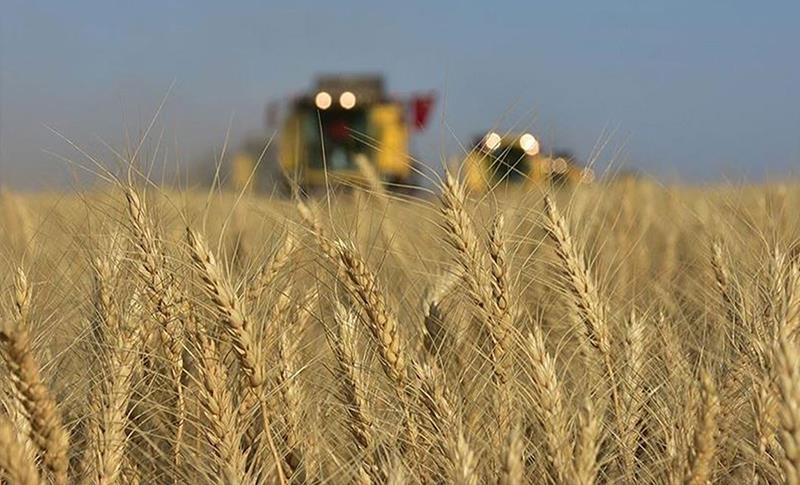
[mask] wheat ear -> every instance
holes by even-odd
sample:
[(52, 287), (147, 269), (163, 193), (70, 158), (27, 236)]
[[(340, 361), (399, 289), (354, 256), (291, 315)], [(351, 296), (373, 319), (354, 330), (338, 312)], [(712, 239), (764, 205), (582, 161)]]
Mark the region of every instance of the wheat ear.
[(111, 237), (99, 249), (99, 254), (92, 261), (94, 290), (93, 301), (96, 314), (97, 324), (92, 329), (99, 342), (106, 328), (115, 328), (119, 324), (120, 310), (114, 297), (113, 283), (117, 274), (117, 269), (120, 262), (120, 256), (115, 237)]
[[(35, 460), (37, 452), (36, 448), (30, 437), (31, 433), (30, 423), (21, 398), (18, 394), (12, 380), (4, 385), (9, 399), (5, 404), (9, 417), (16, 428), (19, 439), (23, 445), (31, 461)], [(27, 277), (22, 268), (18, 267), (15, 272), (12, 313), (16, 328), (27, 328), (29, 321), (31, 290)], [(4, 355), (4, 361), (7, 361)]]
[[(778, 408), (771, 380), (763, 375), (758, 375), (753, 380), (754, 391), (751, 398), (754, 430), (755, 434), (755, 452), (758, 457), (766, 457), (774, 441), (777, 427)], [(757, 460), (753, 462), (751, 483), (758, 484), (761, 480), (762, 468)]]
[(786, 316), (784, 324), (786, 334), (790, 336), (794, 336), (800, 328), (800, 263), (793, 261), (789, 265), (787, 272), (786, 291), (787, 296), (786, 309)]
[(643, 387), (644, 359), (644, 326), (641, 318), (632, 312), (628, 320), (624, 338), (624, 366), (621, 383), (622, 389), (623, 415), (621, 419), (622, 427), (619, 431), (620, 448), (623, 473), (627, 482), (632, 484), (635, 480), (636, 466), (636, 456), (639, 446), (639, 440), (640, 436), (639, 427), (642, 416), (641, 410), (644, 404), (645, 395)]
[(500, 475), (498, 481), (498, 485), (522, 485), (524, 482), (524, 461), (523, 463), (524, 444), (521, 432), (519, 426), (512, 426), (509, 436), (507, 437), (503, 452), (503, 459), (501, 465)]
[(57, 485), (66, 485), (68, 468), (69, 436), (64, 426), (55, 401), (41, 377), (40, 368), (34, 357), (26, 320), (29, 310), (31, 295), (31, 290), (23, 271), (18, 269), (15, 285), (15, 300), (20, 319), (13, 323), (9, 322), (0, 331), (0, 344), (2, 344), (12, 383), (30, 424), (30, 437), (42, 456), (43, 463), (52, 476), (53, 483)]
[(455, 250), (456, 261), (463, 270), (470, 298), (484, 315), (488, 315), (490, 311), (491, 290), (484, 257), (476, 231), (466, 209), (466, 194), (463, 185), (447, 171), (442, 187), (441, 202), (442, 222), (445, 233), (446, 242)]
[(146, 293), (154, 305), (160, 326), (161, 338), (166, 352), (175, 392), (176, 405), (175, 416), (175, 439), (172, 452), (174, 461), (177, 467), (181, 462), (181, 450), (186, 417), (186, 408), (183, 384), (184, 372), (184, 364), (183, 360), (185, 323), (179, 312), (184, 304), (183, 298), (173, 284), (171, 276), (166, 272), (166, 259), (157, 241), (144, 203), (132, 186), (125, 190), (129, 218), (133, 234), (133, 240), (138, 252), (138, 263), (137, 268), (145, 283)]
[(456, 261), (462, 269), (467, 286), (469, 296), (480, 312), (492, 340), (491, 359), (495, 387), (496, 407), (495, 414), (499, 425), (497, 434), (498, 446), (508, 433), (511, 410), (511, 366), (508, 359), (513, 341), (512, 326), (512, 318), (509, 308), (509, 283), (503, 217), (498, 215), (493, 222), (489, 240), (489, 264), (487, 264), (472, 222), (466, 210), (466, 193), (461, 183), (447, 171), (442, 187), (441, 204), (446, 241), (455, 251)]
[(95, 412), (91, 419), (89, 438), (84, 457), (85, 482), (98, 485), (114, 485), (121, 475), (127, 441), (126, 428), (128, 408), (132, 396), (133, 382), (139, 363), (139, 350), (143, 343), (141, 325), (131, 325), (106, 328), (104, 337), (107, 347), (103, 349), (103, 375), (96, 397)]
[(327, 236), (323, 227), (315, 210), (301, 200), (298, 200), (296, 206), (302, 220), (312, 232), (317, 243), (324, 255), (333, 261), (337, 260), (337, 253), (334, 245)]
[(576, 441), (575, 450), (575, 457), (574, 461), (575, 473), (573, 482), (577, 485), (594, 485), (597, 479), (599, 466), (598, 461), (598, 455), (601, 443), (600, 430), (600, 422), (597, 415), (592, 406), (589, 400), (584, 405), (579, 416), (577, 431), (578, 436)]
[(534, 406), (536, 417), (545, 434), (545, 446), (550, 464), (551, 471), (557, 483), (564, 483), (566, 478), (572, 475), (573, 447), (572, 441), (569, 431), (568, 420), (561, 385), (556, 373), (555, 361), (545, 348), (544, 339), (540, 328), (537, 324), (527, 338), (527, 349), (530, 360), (531, 374), (533, 380)]
[(428, 413), (439, 443), (450, 469), (448, 475), (451, 483), (477, 483), (477, 478), (475, 453), (464, 434), (462, 421), (453, 404), (454, 400), (447, 387), (440, 369), (432, 365), (424, 364), (417, 364), (414, 369), (421, 389), (420, 396), (423, 404)]
[(0, 329), (0, 341), (3, 345), (12, 381), (30, 423), (30, 437), (43, 457), (43, 462), (52, 475), (54, 483), (62, 485), (67, 484), (68, 452), (69, 441), (68, 434), (64, 428), (55, 402), (40, 376), (38, 366), (32, 354), (29, 335), (26, 329)]
[(18, 267), (15, 272), (13, 302), (13, 317), (22, 325), (26, 324), (30, 312), (31, 298), (31, 288), (28, 282), (27, 276), (22, 268)]
[(720, 411), (720, 403), (716, 388), (712, 379), (708, 373), (704, 373), (701, 379), (701, 394), (702, 406), (694, 436), (694, 441), (689, 469), (684, 481), (685, 485), (706, 485), (713, 476), (715, 456), (717, 448), (719, 428), (718, 419)]
[(191, 252), (193, 262), (198, 271), (203, 282), (205, 292), (211, 299), (222, 321), (225, 330), (231, 341), (243, 372), (247, 378), (249, 387), (258, 388), (264, 384), (263, 356), (261, 354), (261, 347), (256, 339), (250, 322), (247, 317), (242, 303), (228, 283), (214, 257), (198, 234), (191, 229), (187, 227), (187, 239)]
[(243, 434), (228, 386), (225, 369), (222, 364), (219, 352), (214, 341), (202, 332), (198, 331), (196, 338), (199, 354), (201, 407), (207, 423), (203, 436), (210, 447), (217, 463), (219, 473), (226, 485), (248, 484), (251, 480), (246, 469), (246, 457), (241, 446)]
[(781, 335), (776, 350), (776, 376), (780, 397), (781, 410), (780, 415), (780, 442), (784, 452), (781, 462), (786, 485), (800, 485), (800, 354), (795, 343), (785, 335)]
[(43, 485), (35, 463), (28, 456), (24, 446), (18, 439), (17, 433), (11, 422), (4, 418), (0, 419), (0, 469), (5, 480), (8, 485)]
[(263, 365), (263, 355), (260, 343), (257, 339), (242, 303), (223, 274), (214, 257), (200, 236), (191, 229), (187, 227), (187, 241), (190, 249), (192, 260), (204, 284), (204, 289), (214, 305), (217, 311), (234, 350), (241, 369), (246, 378), (246, 385), (256, 396), (260, 406), (264, 428), (281, 484), (286, 485), (286, 478), (283, 472), (282, 463), (273, 439), (270, 425), (269, 412), (264, 394), (265, 376)]
[(389, 309), (383, 293), (378, 285), (376, 278), (353, 248), (338, 240), (335, 248), (339, 257), (339, 267), (347, 279), (348, 286), (364, 311), (369, 328), (377, 344), (383, 370), (392, 383), (396, 394), (403, 408), (403, 417), (404, 447), (411, 446), (418, 465), (420, 463), (418, 451), (414, 446), (418, 438), (418, 425), (410, 407), (407, 361), (406, 357), (407, 347), (401, 338), (396, 317)]
[(614, 361), (611, 350), (611, 333), (607, 316), (607, 310), (599, 291), (594, 277), (574, 242), (566, 221), (550, 197), (546, 194), (544, 198), (545, 218), (545, 230), (554, 244), (556, 254), (560, 262), (559, 269), (567, 283), (568, 293), (583, 325), (584, 337), (601, 361), (610, 389), (614, 407), (614, 412), (619, 428), (622, 429), (621, 421), (624, 413), (620, 402), (618, 385), (614, 369)]
[[(286, 460), (291, 472), (290, 479), (297, 480), (313, 481), (318, 469), (316, 461), (317, 451), (312, 438), (303, 434), (303, 414), (302, 409), (303, 389), (299, 381), (299, 375), (302, 370), (300, 358), (300, 346), (301, 340), (311, 321), (311, 312), (309, 308), (312, 304), (315, 297), (313, 293), (301, 299), (288, 314), (279, 316), (275, 323), (282, 326), (278, 340), (278, 358), (279, 362), (278, 385), (285, 410), (284, 414), (286, 426), (286, 441), (289, 452)], [(279, 297), (288, 300), (288, 296), (285, 292)]]
[(280, 245), (265, 264), (261, 268), (254, 281), (248, 288), (248, 292), (245, 301), (250, 302), (257, 301), (268, 287), (272, 284), (279, 273), (291, 260), (292, 256), (298, 247), (298, 242), (290, 229), (283, 239)]
[(545, 230), (555, 244), (555, 251), (561, 263), (560, 268), (568, 284), (568, 288), (585, 329), (585, 335), (587, 340), (603, 359), (610, 359), (611, 351), (611, 341), (610, 332), (606, 318), (606, 310), (594, 279), (585, 262), (576, 248), (566, 222), (549, 196), (544, 196), (544, 202), (546, 218)]
[[(385, 214), (388, 212), (390, 197), (386, 190), (384, 183), (376, 169), (375, 165), (365, 156), (360, 154), (353, 158), (361, 175), (367, 181), (372, 194), (378, 202), (380, 210)], [(411, 265), (401, 246), (403, 240), (396, 237), (400, 232), (396, 227), (391, 217), (382, 217), (379, 227), (380, 233), (392, 255), (397, 258), (401, 268), (409, 268)]]
[(716, 286), (721, 298), (730, 323), (735, 327), (741, 326), (744, 310), (744, 304), (742, 292), (731, 278), (730, 271), (723, 255), (723, 246), (721, 240), (715, 239), (711, 245), (711, 264), (715, 279)]
[(510, 289), (508, 261), (504, 230), (504, 217), (500, 215), (495, 218), (491, 228), (489, 246), (491, 299), (492, 307), (489, 330), (493, 341), (492, 350), (492, 361), (494, 368), (494, 377), (498, 402), (498, 417), (501, 431), (509, 434), (512, 404), (512, 363), (510, 357), (513, 350), (513, 320), (510, 308)]
[(340, 383), (341, 392), (340, 397), (348, 418), (346, 422), (347, 428), (357, 447), (363, 456), (362, 469), (376, 483), (383, 483), (386, 479), (380, 461), (374, 452), (376, 445), (376, 432), (373, 418), (369, 412), (367, 396), (367, 384), (356, 356), (356, 335), (357, 315), (337, 301), (334, 308), (335, 328), (326, 328), (326, 336), (336, 359), (336, 375)]
[(407, 381), (405, 346), (402, 342), (399, 334), (397, 321), (394, 315), (389, 312), (384, 295), (380, 289), (374, 276), (360, 257), (356, 254), (354, 249), (340, 241), (336, 245), (336, 251), (343, 270), (354, 290), (354, 295), (359, 302), (367, 317), (368, 326), (378, 344), (381, 363), (386, 374), (398, 389), (404, 389)]

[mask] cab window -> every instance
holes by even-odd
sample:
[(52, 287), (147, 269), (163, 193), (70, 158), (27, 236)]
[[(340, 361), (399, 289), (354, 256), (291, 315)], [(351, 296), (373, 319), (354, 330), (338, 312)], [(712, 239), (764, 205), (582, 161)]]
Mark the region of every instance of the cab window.
[(367, 151), (370, 147), (360, 140), (370, 136), (366, 110), (360, 109), (345, 110), (341, 109), (332, 109), (324, 111), (315, 111), (304, 117), (303, 130), (309, 167), (316, 169), (322, 169), (327, 165), (327, 170), (356, 170), (355, 155)]

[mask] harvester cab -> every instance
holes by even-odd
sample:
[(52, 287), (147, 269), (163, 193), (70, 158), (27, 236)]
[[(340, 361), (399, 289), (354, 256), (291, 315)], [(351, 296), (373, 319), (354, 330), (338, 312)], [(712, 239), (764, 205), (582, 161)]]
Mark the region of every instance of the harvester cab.
[(310, 189), (332, 183), (357, 183), (363, 179), (363, 169), (359, 167), (359, 161), (370, 163), (373, 172), (386, 183), (403, 185), (411, 183), (414, 172), (408, 148), (410, 132), (417, 127), (409, 123), (409, 118), (418, 119), (419, 115), (408, 112), (416, 105), (387, 96), (383, 78), (377, 75), (341, 76), (319, 76), (314, 90), (291, 100), (282, 125), (279, 146), (279, 161), (282, 171), (301, 186)]
[(591, 168), (582, 168), (577, 165), (571, 155), (563, 152), (546, 155), (542, 154), (539, 140), (532, 133), (513, 133), (504, 135), (490, 130), (486, 135), (477, 138), (473, 149), (465, 159), (466, 178), (468, 186), (474, 191), (485, 191), (499, 185), (574, 185), (581, 183), (591, 183), (594, 178)]

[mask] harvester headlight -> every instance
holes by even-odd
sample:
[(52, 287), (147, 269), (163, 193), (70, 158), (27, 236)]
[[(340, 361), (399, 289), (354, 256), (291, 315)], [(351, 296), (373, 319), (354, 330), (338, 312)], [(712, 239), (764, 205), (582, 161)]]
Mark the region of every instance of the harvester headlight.
[(324, 91), (321, 91), (316, 94), (315, 99), (315, 104), (317, 108), (321, 110), (325, 110), (329, 108), (332, 104), (332, 98), (330, 94)]
[(501, 145), (502, 139), (500, 135), (494, 132), (489, 132), (484, 139), (484, 145), (488, 150), (492, 151), (496, 149)]
[(554, 160), (552, 166), (552, 171), (558, 174), (562, 174), (566, 173), (568, 169), (568, 165), (567, 161), (563, 158), (559, 157)]
[(595, 177), (594, 172), (591, 168), (585, 168), (582, 175), (583, 180), (582, 181), (587, 184), (591, 184), (595, 181)]
[(529, 155), (532, 156), (539, 154), (539, 142), (533, 135), (529, 133), (525, 133), (520, 137), (519, 142), (520, 147)]
[(356, 104), (356, 97), (353, 93), (349, 91), (345, 91), (340, 95), (339, 100), (341, 107), (347, 110), (352, 109)]

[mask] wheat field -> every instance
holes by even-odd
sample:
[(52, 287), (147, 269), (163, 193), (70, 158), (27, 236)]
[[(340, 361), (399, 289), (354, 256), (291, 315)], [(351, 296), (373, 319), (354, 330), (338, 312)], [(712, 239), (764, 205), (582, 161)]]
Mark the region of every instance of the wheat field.
[(8, 484), (505, 484), (800, 484), (800, 363), (796, 340), (800, 323), (800, 222), (793, 210), (800, 202), (800, 189), (793, 185), (670, 187), (643, 180), (547, 191), (497, 190), (488, 194), (467, 194), (457, 177), (447, 175), (428, 198), (403, 199), (373, 187), (304, 200), (272, 199), (252, 194), (175, 192), (145, 184), (119, 183), (102, 190), (71, 194), (0, 195), (0, 342), (4, 364), (1, 390), (0, 467)]

